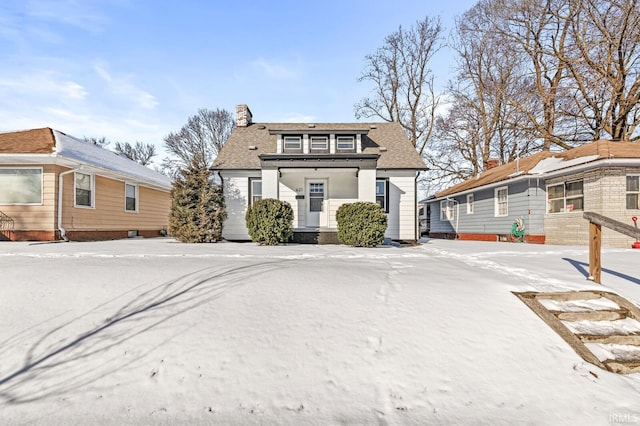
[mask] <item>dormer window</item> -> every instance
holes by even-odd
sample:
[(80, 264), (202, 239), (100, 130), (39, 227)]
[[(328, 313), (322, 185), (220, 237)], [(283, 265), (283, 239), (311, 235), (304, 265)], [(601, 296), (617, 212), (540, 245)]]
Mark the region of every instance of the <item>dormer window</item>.
[(341, 151), (345, 152), (346, 151), (351, 152), (355, 151), (355, 138), (352, 136), (338, 136), (336, 139), (337, 151)]
[(285, 136), (283, 140), (283, 150), (286, 152), (302, 152), (302, 138), (299, 136)]
[(312, 152), (327, 152), (329, 148), (328, 141), (328, 137), (326, 136), (311, 136), (310, 139), (310, 148)]

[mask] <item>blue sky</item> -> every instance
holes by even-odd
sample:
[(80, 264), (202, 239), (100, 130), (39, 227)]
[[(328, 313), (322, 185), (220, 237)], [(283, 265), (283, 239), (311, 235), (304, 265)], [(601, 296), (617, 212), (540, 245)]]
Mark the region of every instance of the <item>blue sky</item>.
[[(353, 105), (369, 92), (370, 86), (357, 80), (365, 66), (364, 57), (382, 45), (385, 36), (401, 26), (408, 27), (424, 17), (440, 15), (447, 29), (453, 27), (453, 19), (473, 5), (475, 0), (438, 1), (426, 0), (365, 1), (353, 0), (312, 2), (296, 1), (271, 1), (75, 0), (3, 0), (0, 4), (0, 55), (3, 59), (0, 69), (0, 131), (45, 127), (52, 127), (76, 137), (105, 137), (112, 141), (140, 141), (161, 146), (164, 135), (179, 128), (200, 108), (224, 108), (233, 112), (237, 103), (248, 103), (256, 121), (338, 122), (355, 121)], [(449, 52), (441, 52), (433, 63), (438, 85), (445, 85), (453, 61)]]

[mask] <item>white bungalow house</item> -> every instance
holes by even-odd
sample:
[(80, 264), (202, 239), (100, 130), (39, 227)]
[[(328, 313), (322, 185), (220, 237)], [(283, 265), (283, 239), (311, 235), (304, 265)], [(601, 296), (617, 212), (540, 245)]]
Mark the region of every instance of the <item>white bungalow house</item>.
[(294, 241), (307, 242), (334, 242), (337, 231), (336, 211), (342, 204), (360, 201), (378, 202), (388, 215), (388, 226), (385, 238), (392, 240), (418, 240), (416, 182), (419, 171), (425, 169), (425, 165), (399, 125), (394, 123), (254, 123), (248, 105), (238, 105), (236, 109), (237, 125), (211, 167), (223, 181), (228, 217), (223, 226), (223, 238), (230, 240), (250, 240), (244, 219), (247, 207), (256, 200), (263, 198), (273, 198), (290, 203), (294, 212)]

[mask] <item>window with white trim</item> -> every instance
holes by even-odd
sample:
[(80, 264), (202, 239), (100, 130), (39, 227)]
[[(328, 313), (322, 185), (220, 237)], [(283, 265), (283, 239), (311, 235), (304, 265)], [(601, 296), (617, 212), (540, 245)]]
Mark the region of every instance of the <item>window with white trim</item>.
[(637, 175), (633, 176), (626, 176), (626, 209), (636, 210), (640, 209), (640, 176)]
[(474, 212), (474, 194), (468, 194), (467, 197), (467, 214), (473, 214)]
[(499, 188), (496, 188), (494, 193), (495, 205), (495, 217), (501, 217), (508, 216), (508, 187), (503, 187)]
[(387, 213), (389, 212), (388, 183), (388, 179), (376, 179), (376, 203)]
[(0, 205), (39, 205), (43, 204), (43, 169), (39, 167), (38, 168), (28, 167), (13, 167), (11, 168), (0, 168)]
[(74, 181), (75, 190), (74, 205), (76, 207), (94, 207), (94, 176), (90, 174), (75, 172)]
[(454, 201), (452, 200), (442, 200), (440, 203), (440, 220), (443, 221), (452, 221), (454, 218)]
[(257, 201), (262, 200), (262, 182), (260, 178), (249, 178), (249, 205), (253, 205)]
[(285, 136), (283, 139), (283, 150), (286, 151), (301, 151), (302, 149), (302, 138), (299, 136)]
[(583, 181), (575, 181), (573, 182), (565, 182), (558, 184), (547, 186), (547, 213), (559, 213), (576, 211), (580, 211), (584, 210), (584, 204)]
[(125, 212), (138, 212), (138, 186), (133, 184), (125, 184)]
[(323, 152), (328, 151), (328, 137), (326, 136), (311, 136), (310, 139), (310, 148), (312, 152), (315, 151), (319, 151)]
[(338, 151), (354, 151), (355, 149), (355, 138), (352, 136), (338, 136), (336, 139), (336, 146)]

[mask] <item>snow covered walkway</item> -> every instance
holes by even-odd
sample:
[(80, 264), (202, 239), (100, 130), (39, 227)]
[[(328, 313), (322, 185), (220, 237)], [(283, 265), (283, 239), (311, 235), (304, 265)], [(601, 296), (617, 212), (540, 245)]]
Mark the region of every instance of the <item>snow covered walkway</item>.
[(0, 243), (0, 424), (431, 424), (609, 424), (640, 417), (640, 376), (612, 374), (584, 362), (571, 348), (511, 292), (601, 289), (618, 293), (637, 304), (640, 299), (639, 250), (603, 249), (603, 287), (586, 281), (588, 248), (435, 240), (430, 240), (417, 247), (362, 249), (334, 246), (293, 245), (261, 248), (253, 244), (184, 245), (169, 239), (112, 241), (108, 242), (47, 244)]

